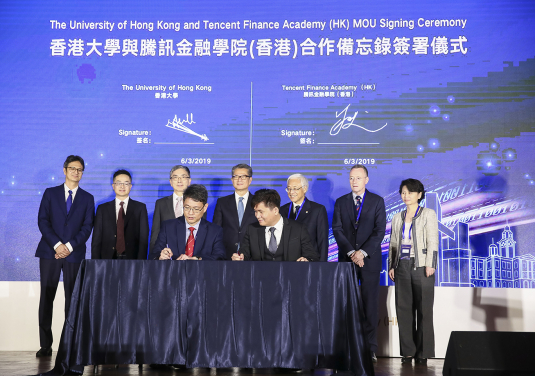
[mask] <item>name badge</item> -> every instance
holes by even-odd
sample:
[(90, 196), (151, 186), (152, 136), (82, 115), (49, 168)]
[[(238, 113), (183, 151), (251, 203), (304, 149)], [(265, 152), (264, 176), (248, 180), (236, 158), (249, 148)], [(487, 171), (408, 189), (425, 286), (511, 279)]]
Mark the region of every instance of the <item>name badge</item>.
[(411, 245), (402, 245), (401, 254), (401, 259), (410, 258)]

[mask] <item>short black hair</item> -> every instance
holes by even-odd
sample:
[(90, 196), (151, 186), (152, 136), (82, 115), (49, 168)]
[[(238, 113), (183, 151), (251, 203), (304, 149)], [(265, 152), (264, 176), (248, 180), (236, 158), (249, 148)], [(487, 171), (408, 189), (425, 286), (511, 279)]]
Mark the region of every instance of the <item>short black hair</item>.
[(130, 179), (132, 182), (132, 178), (131, 173), (124, 169), (118, 169), (113, 175), (113, 182), (117, 176), (120, 175), (127, 175)]
[(409, 192), (413, 192), (422, 193), (421, 199), (417, 199), (419, 204), (425, 197), (425, 190), (423, 185), (419, 180), (411, 178), (402, 181), (399, 188), (399, 192), (400, 196), (403, 188), (403, 187), (407, 187), (407, 188)]
[(368, 170), (364, 165), (360, 164), (357, 164), (353, 165), (350, 171), (353, 171), (351, 170), (361, 168), (365, 171), (367, 178), (368, 176)]
[(253, 176), (253, 172), (252, 167), (244, 163), (240, 163), (242, 164), (238, 164), (232, 167), (231, 176), (233, 176), (236, 169), (247, 169), (247, 174), (251, 177)]
[(256, 191), (251, 201), (251, 205), (253, 209), (260, 203), (264, 203), (264, 205), (272, 210), (276, 207), (280, 209), (280, 203), (281, 199), (279, 194), (276, 190), (272, 189), (261, 189)]
[(64, 169), (67, 169), (68, 165), (73, 162), (77, 161), (81, 163), (83, 171), (84, 169), (85, 171), (85, 163), (82, 157), (75, 155), (69, 155), (66, 159), (63, 166)]
[(179, 169), (184, 169), (187, 173), (189, 178), (191, 175), (190, 171), (188, 167), (184, 165), (176, 165), (174, 166), (173, 166), (170, 172), (170, 179), (173, 173), (173, 172)]
[(205, 186), (200, 184), (192, 184), (184, 191), (183, 196), (184, 201), (188, 198), (190, 198), (195, 201), (200, 202), (204, 205), (203, 206), (207, 203), (208, 197), (208, 192)]

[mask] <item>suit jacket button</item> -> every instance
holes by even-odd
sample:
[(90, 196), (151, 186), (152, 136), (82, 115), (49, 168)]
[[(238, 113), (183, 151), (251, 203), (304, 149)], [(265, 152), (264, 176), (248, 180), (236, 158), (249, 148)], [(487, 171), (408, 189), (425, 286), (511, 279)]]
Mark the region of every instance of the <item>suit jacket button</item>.
[(113, 236), (116, 237), (116, 235)]
[(359, 246), (359, 244), (356, 244), (357, 249)]
[(237, 244), (239, 243), (235, 243), (235, 246), (239, 245)]
[(116, 247), (112, 247), (113, 251), (115, 248)]

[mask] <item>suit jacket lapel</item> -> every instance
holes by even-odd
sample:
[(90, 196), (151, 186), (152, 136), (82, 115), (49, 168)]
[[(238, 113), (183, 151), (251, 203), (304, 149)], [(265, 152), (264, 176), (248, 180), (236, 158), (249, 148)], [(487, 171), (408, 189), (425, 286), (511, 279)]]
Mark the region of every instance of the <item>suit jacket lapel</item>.
[(242, 221), (242, 224), (246, 222), (250, 222), (247, 220), (250, 218), (254, 218), (254, 211), (252, 207), (251, 206), (251, 202), (253, 195), (253, 194), (249, 192), (249, 195), (247, 203), (245, 207), (244, 214)]
[[(362, 211), (360, 218), (362, 219), (365, 218), (365, 217), (370, 210), (371, 208), (371, 206), (368, 200), (369, 200), (369, 198), (367, 199), (364, 195), (364, 201), (362, 201), (361, 208), (360, 210)], [(366, 189), (365, 194), (368, 194), (368, 192)]]
[(354, 225), (356, 221), (355, 208), (355, 203), (353, 199), (353, 195), (354, 194), (350, 193), (349, 194), (347, 197), (348, 202), (347, 205), (352, 223)]
[(108, 213), (107, 214), (109, 217), (111, 221), (114, 230), (114, 234), (117, 234), (117, 217), (116, 213), (115, 198), (113, 201), (109, 202), (109, 204), (107, 210)]
[(166, 199), (165, 209), (166, 208), (165, 210), (168, 210), (168, 213), (172, 213), (171, 214), (170, 218), (175, 218), (175, 214), (173, 204), (173, 194), (170, 194), (172, 195), (166, 197), (167, 201)]
[(239, 222), (239, 218), (237, 210), (237, 207), (235, 199), (235, 194), (231, 194), (233, 195), (229, 197), (230, 199), (228, 203), (229, 211), (231, 216), (231, 220), (236, 223), (236, 227), (240, 228)]
[(176, 231), (177, 241), (177, 248), (178, 252), (177, 257), (181, 254), (185, 253), (186, 240), (185, 236), (186, 232), (186, 228), (185, 217), (181, 216), (183, 217), (180, 217), (175, 219), (177, 222), (177, 226), (175, 226), (177, 233)]
[(128, 206), (125, 214), (124, 223), (124, 228), (126, 228), (128, 223), (130, 219), (133, 215), (133, 211), (135, 206), (134, 200), (130, 199), (129, 198)]
[(64, 214), (66, 218), (67, 216), (67, 214), (65, 196), (64, 186), (62, 183), (62, 185), (58, 187), (57, 191), (58, 203), (59, 201), (61, 208), (62, 206), (62, 211)]
[(207, 224), (205, 220), (201, 218), (198, 230), (195, 238), (193, 256), (196, 256), (203, 248), (204, 243), (207, 235), (208, 230), (207, 228)]
[(266, 239), (265, 235), (266, 227), (262, 226), (261, 225), (257, 232), (258, 236), (259, 247), (260, 253), (260, 258), (262, 262), (264, 258), (264, 253), (267, 247), (266, 246)]
[(309, 215), (308, 212), (310, 209), (310, 205), (309, 200), (305, 200), (303, 204), (298, 217), (296, 220), (297, 221), (301, 223), (303, 223)]
[(283, 227), (281, 243), (283, 246), (283, 252), (284, 256), (283, 261), (285, 261), (289, 260), (288, 256), (289, 248), (289, 243), (291, 232), (291, 226), (288, 219), (284, 218), (283, 219)]

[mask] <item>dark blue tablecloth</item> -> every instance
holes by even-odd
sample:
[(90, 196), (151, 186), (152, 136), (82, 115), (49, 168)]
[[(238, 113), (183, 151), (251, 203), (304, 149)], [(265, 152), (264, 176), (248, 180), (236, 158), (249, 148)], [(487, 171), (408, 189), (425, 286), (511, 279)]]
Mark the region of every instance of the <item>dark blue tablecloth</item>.
[(78, 365), (105, 364), (185, 364), (189, 367), (236, 367), (259, 368), (283, 367), (311, 369), (317, 367), (352, 371), (357, 375), (373, 375), (373, 367), (366, 342), (362, 334), (360, 296), (355, 276), (355, 266), (350, 263), (336, 263), (189, 261), (85, 260), (80, 268), (72, 298), (71, 308), (63, 330), (55, 368), (50, 373), (62, 374)]

